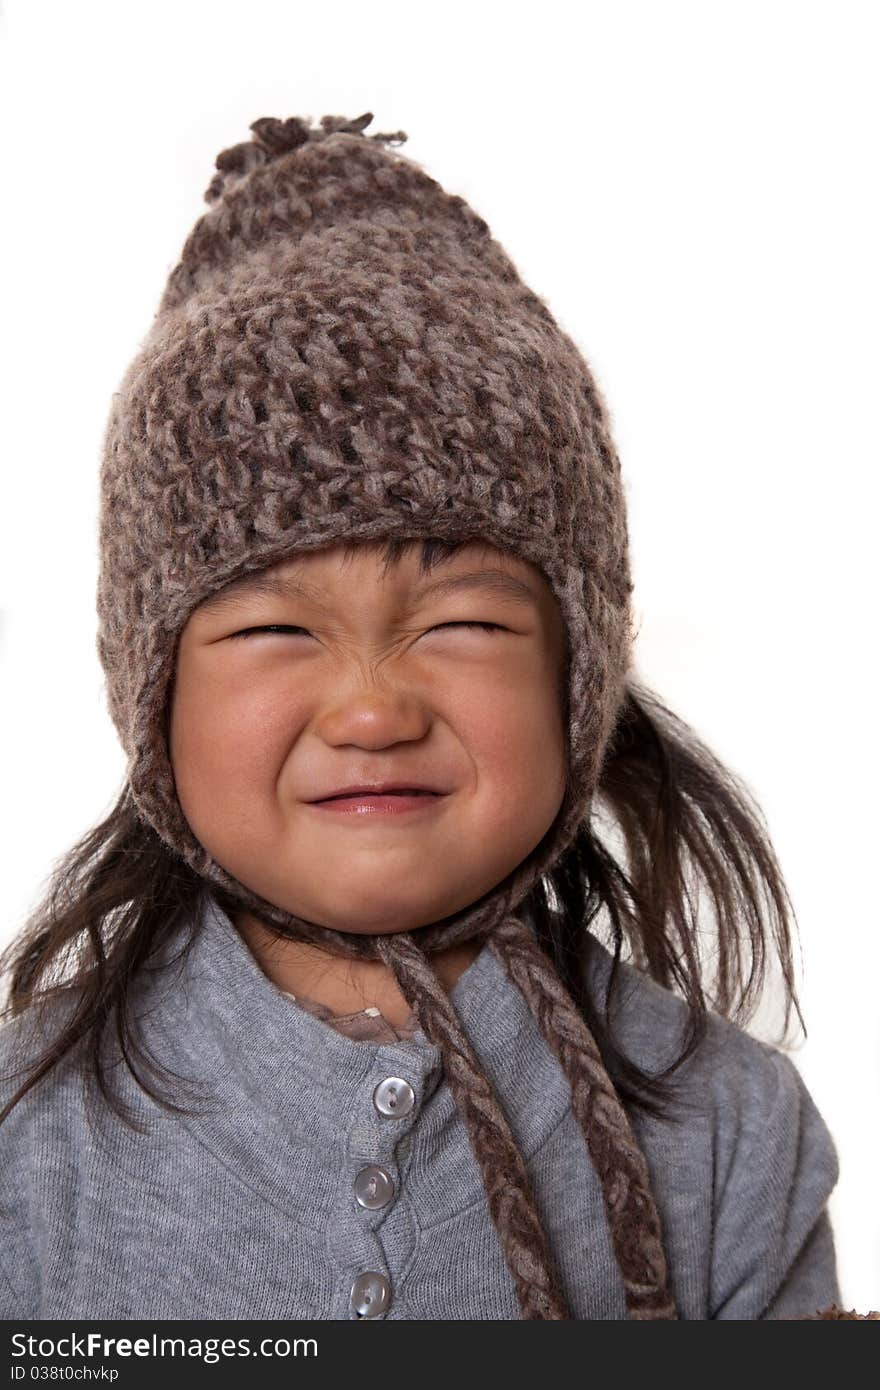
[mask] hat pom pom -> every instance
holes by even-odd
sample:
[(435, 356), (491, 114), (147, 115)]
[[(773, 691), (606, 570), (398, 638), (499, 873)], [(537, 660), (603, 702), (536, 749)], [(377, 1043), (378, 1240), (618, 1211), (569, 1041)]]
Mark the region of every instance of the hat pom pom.
[[(272, 117), (260, 117), (249, 126), (254, 138), (223, 150), (217, 157), (215, 164), (217, 171), (204, 194), (205, 202), (212, 203), (221, 197), (229, 180), (245, 175), (253, 169), (295, 149), (309, 141), (320, 140), (338, 132), (361, 134), (373, 119), (373, 113), (367, 112), (356, 118), (329, 115), (321, 116), (319, 126), (311, 126), (310, 119), (294, 116), (283, 119)], [(409, 138), (403, 131), (390, 133), (374, 133), (366, 138), (393, 145), (403, 144)]]

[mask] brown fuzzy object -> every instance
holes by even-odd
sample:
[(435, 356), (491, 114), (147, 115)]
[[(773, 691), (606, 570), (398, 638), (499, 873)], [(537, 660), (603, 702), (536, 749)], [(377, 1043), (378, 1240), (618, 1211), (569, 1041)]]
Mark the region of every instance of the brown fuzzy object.
[(800, 1319), (790, 1319), (794, 1320), (880, 1320), (880, 1312), (874, 1311), (864, 1314), (858, 1313), (854, 1310), (845, 1311), (839, 1308), (835, 1303), (828, 1308)]

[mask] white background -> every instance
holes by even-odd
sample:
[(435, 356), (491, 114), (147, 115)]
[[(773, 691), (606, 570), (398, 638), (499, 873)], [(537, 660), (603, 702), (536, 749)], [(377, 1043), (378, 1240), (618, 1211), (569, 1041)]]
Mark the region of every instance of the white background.
[(111, 394), (151, 319), (222, 149), (247, 138), (257, 116), (375, 113), (371, 130), (406, 130), (406, 153), (473, 204), (588, 358), (610, 407), (627, 484), (642, 676), (747, 783), (763, 807), (800, 924), (799, 991), (810, 1037), (793, 1055), (840, 1149), (841, 1177), (831, 1202), (845, 1307), (880, 1308), (880, 1209), (876, 1189), (880, 1056), (877, 836), (876, 560), (878, 436), (878, 6), (853, 3), (605, 3), (352, 5), (156, 0), (148, 4), (20, 0), (5, 6), (2, 23), (2, 569), (3, 903), (0, 945), (13, 936), (57, 857), (110, 807), (122, 785), (125, 763), (106, 710), (95, 646), (97, 455)]

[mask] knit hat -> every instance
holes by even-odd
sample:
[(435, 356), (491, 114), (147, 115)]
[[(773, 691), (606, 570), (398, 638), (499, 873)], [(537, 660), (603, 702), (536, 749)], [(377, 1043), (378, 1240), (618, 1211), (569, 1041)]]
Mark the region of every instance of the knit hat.
[[(492, 1218), (526, 1318), (570, 1317), (525, 1163), (497, 1097), (430, 961), (430, 954), (470, 938), (489, 942), (524, 995), (571, 1084), (573, 1106), (602, 1185), (611, 1238), (632, 1319), (676, 1318), (647, 1165), (591, 1033), (548, 956), (515, 909), (571, 844), (592, 803), (605, 750), (623, 700), (632, 640), (627, 529), (620, 466), (604, 401), (580, 352), (539, 297), (529, 290), (481, 217), (395, 149), (405, 133), (364, 135), (371, 113), (354, 118), (261, 118), (249, 126), (254, 138), (221, 151), (198, 218), (169, 277), (155, 319), (115, 394), (105, 435), (100, 481), (97, 647), (136, 812), (199, 876), (287, 935), (388, 964), (427, 1038), (441, 1049), (446, 1075), (479, 1165)], [(538, 566), (556, 595), (568, 634), (565, 725), (569, 779), (560, 812), (544, 838), (504, 881), (468, 908), (414, 931), (373, 935), (337, 932), (293, 915), (259, 896), (217, 864), (194, 836), (178, 802), (168, 746), (169, 702), (178, 638), (193, 608), (230, 581), (288, 558), (343, 542), (392, 537), (485, 540)]]

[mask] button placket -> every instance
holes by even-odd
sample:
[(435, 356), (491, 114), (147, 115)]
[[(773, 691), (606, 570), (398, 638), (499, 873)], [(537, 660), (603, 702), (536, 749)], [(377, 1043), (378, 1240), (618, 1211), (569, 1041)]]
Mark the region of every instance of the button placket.
[(373, 1108), (371, 1097), (373, 1086), (368, 1086), (357, 1120), (352, 1126), (349, 1138), (350, 1180), (349, 1194), (360, 1225), (374, 1231), (385, 1222), (400, 1192), (400, 1175), (396, 1149), (418, 1115), (415, 1103), (408, 1115), (397, 1120), (388, 1120)]
[(393, 1270), (405, 1268), (416, 1238), (411, 1213), (399, 1205), (400, 1177), (395, 1150), (417, 1122), (423, 1091), (437, 1061), (438, 1050), (430, 1045), (406, 1043), (378, 1048), (364, 1083), (361, 1104), (357, 1106), (348, 1137), (351, 1224), (347, 1221), (347, 1248), (340, 1264), (348, 1269), (349, 1317), (384, 1317), (394, 1302)]

